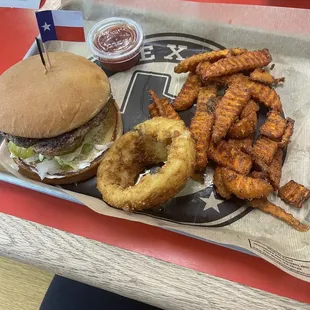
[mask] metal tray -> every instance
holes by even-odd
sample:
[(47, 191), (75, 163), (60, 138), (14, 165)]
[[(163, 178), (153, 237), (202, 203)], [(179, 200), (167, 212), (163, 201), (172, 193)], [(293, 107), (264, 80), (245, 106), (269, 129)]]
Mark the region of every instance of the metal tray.
[[(177, 77), (172, 78), (170, 73), (173, 72), (173, 67), (179, 60), (177, 52), (172, 58), (176, 46), (187, 45), (187, 50), (181, 55), (185, 57), (198, 52), (216, 49), (225, 47), (215, 42), (185, 33), (170, 33), (167, 28), (167, 32), (146, 34), (145, 46), (147, 51), (152, 51), (155, 61), (151, 62), (146, 53), (136, 68), (118, 77), (120, 85), (124, 83), (130, 85), (121, 94), (118, 90), (115, 96), (121, 98), (120, 104), (125, 132), (130, 130), (134, 125), (143, 121), (148, 118), (147, 106), (149, 101), (146, 91), (152, 89), (168, 97), (173, 98), (175, 94), (171, 90), (175, 89), (178, 83), (183, 83), (183, 80), (172, 81)], [(196, 185), (190, 187), (195, 189), (189, 191), (185, 190), (159, 209), (142, 212), (143, 214), (182, 224), (209, 227), (222, 227), (230, 224), (252, 211), (250, 207), (244, 206), (243, 202), (237, 199), (233, 201), (222, 201), (213, 189), (212, 180), (206, 180), (203, 186)], [(31, 184), (15, 177), (5, 172), (0, 171), (0, 180), (49, 195), (63, 199), (79, 203), (79, 201), (55, 187), (48, 189), (37, 184)], [(100, 195), (96, 188), (96, 179), (93, 178), (85, 182), (63, 186), (63, 188), (73, 191), (100, 198)], [(48, 49), (55, 50), (60, 49), (75, 52), (72, 44), (66, 44), (58, 42), (52, 42)], [(61, 9), (68, 10), (83, 10), (85, 6), (73, 1), (65, 4)], [(95, 21), (90, 19), (93, 14), (89, 11), (83, 11), (84, 18), (88, 19), (86, 23), (86, 32)], [(181, 113), (182, 118), (188, 124), (194, 112), (195, 108)], [(79, 53), (94, 61), (86, 47), (79, 45)], [(38, 53), (35, 42), (26, 54), (25, 58)], [(250, 252), (235, 246), (219, 244), (239, 251), (254, 255)], [(259, 116), (259, 123), (264, 122), (266, 112), (261, 108)], [(113, 86), (115, 77), (111, 72), (106, 72), (110, 78)], [(132, 102), (140, 103), (133, 108)], [(142, 95), (140, 89), (146, 90)]]

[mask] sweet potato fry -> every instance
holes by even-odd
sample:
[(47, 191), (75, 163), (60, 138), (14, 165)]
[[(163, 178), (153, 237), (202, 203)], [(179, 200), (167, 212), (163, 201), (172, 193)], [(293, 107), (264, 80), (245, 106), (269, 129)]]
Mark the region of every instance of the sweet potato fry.
[[(155, 116), (160, 116), (172, 119), (180, 120), (181, 118), (178, 113), (174, 110), (172, 106), (169, 102), (167, 98), (163, 98), (159, 99), (159, 98), (153, 90), (149, 90), (149, 94), (150, 94), (153, 100), (153, 102), (154, 103), (149, 106), (149, 110), (153, 118), (154, 116), (152, 115), (156, 113), (160, 114)], [(156, 108), (156, 111), (152, 105), (154, 104)]]
[(279, 189), (282, 172), (283, 155), (283, 151), (280, 149), (278, 149), (274, 156), (274, 157), (267, 171), (268, 177), (275, 191), (276, 191)]
[(208, 157), (221, 166), (227, 167), (241, 174), (247, 175), (250, 171), (252, 167), (252, 160), (251, 156), (245, 153), (233, 146), (228, 144), (227, 142), (222, 140), (216, 145), (211, 142), (209, 148), (208, 153)]
[(197, 75), (201, 77), (203, 72), (209, 67), (211, 63), (208, 61), (202, 61), (204, 62), (200, 62), (197, 66), (195, 72)]
[(191, 107), (194, 103), (198, 95), (199, 90), (201, 85), (201, 81), (199, 77), (197, 75), (193, 74), (190, 73), (188, 77), (181, 90), (175, 99), (173, 104), (173, 108), (177, 111), (180, 111), (185, 110)]
[(238, 84), (246, 82), (248, 79), (249, 78), (240, 73), (236, 73), (236, 74), (229, 75), (225, 75), (211, 78), (210, 80), (215, 83), (228, 86), (234, 84)]
[(250, 80), (257, 82), (262, 83), (266, 85), (276, 85), (281, 82), (285, 82), (285, 78), (284, 77), (278, 78), (276, 78), (273, 76), (267, 71), (260, 68), (256, 68), (250, 75)]
[(243, 139), (228, 139), (227, 141), (228, 145), (230, 145), (241, 151), (245, 152), (247, 154), (252, 154), (253, 140), (253, 136)]
[(240, 115), (241, 120), (242, 119), (248, 116), (253, 113), (257, 113), (259, 110), (259, 106), (255, 101), (251, 99), (246, 105), (242, 111)]
[(259, 171), (254, 171), (250, 173), (249, 176), (255, 178), (262, 179), (268, 181), (268, 177), (267, 173)]
[(155, 106), (159, 114), (159, 116), (163, 116), (163, 117), (165, 116), (165, 112), (162, 108), (162, 105), (160, 103), (160, 99), (157, 95), (153, 90), (148, 90), (149, 94), (151, 97), (153, 101), (153, 104), (155, 104)]
[(214, 51), (193, 55), (183, 60), (174, 68), (174, 72), (177, 73), (190, 72), (188, 71), (194, 72), (196, 68), (199, 63), (207, 61), (210, 62), (214, 62), (224, 57), (232, 55), (239, 55), (247, 51), (246, 49), (236, 48), (232, 48), (234, 49), (227, 49)]
[(256, 112), (249, 114), (247, 117), (243, 118), (235, 123), (232, 124), (228, 131), (227, 136), (230, 138), (238, 139), (242, 139), (246, 138), (250, 136), (255, 132), (257, 123), (257, 116)]
[(151, 97), (153, 101), (153, 103), (155, 103), (157, 105), (160, 99), (157, 95), (153, 90), (149, 90), (148, 92)]
[(213, 63), (202, 72), (202, 79), (207, 80), (214, 77), (235, 73), (247, 70), (251, 70), (268, 65), (271, 62), (272, 58), (267, 48), (262, 50), (249, 51), (237, 56), (234, 56), (221, 59), (214, 63)]
[(287, 123), (285, 119), (283, 118), (279, 112), (275, 111), (271, 111), (267, 114), (267, 118), (262, 126), (261, 125), (260, 132), (261, 134), (271, 139), (276, 140), (282, 137), (286, 128)]
[(259, 137), (255, 143), (253, 149), (253, 159), (259, 163), (262, 162), (269, 166), (271, 163), (278, 148), (278, 144), (274, 141), (264, 137)]
[(231, 138), (240, 139), (244, 139), (250, 136), (255, 132), (257, 123), (257, 111), (259, 110), (259, 106), (254, 100), (250, 100), (247, 104), (242, 111), (240, 115), (240, 121), (235, 122), (237, 123), (232, 124), (228, 132), (228, 137)]
[(199, 63), (204, 62), (213, 62), (218, 60), (228, 55), (229, 51), (228, 49), (224, 49), (224, 50), (213, 51), (199, 54), (193, 55), (183, 60), (174, 68), (174, 72), (177, 73), (194, 72)]
[(149, 111), (151, 118), (155, 117), (159, 117), (160, 115), (160, 114), (155, 102), (154, 102), (148, 106)]
[(262, 172), (267, 173), (268, 171), (268, 167), (269, 167), (262, 159), (256, 158), (254, 160), (254, 168), (257, 169)]
[(215, 122), (212, 135), (212, 142), (218, 143), (221, 139), (225, 137), (230, 127), (233, 123), (239, 116), (241, 112), (249, 100), (250, 98), (250, 92), (243, 88), (239, 88), (237, 85), (233, 84), (228, 89), (223, 97), (219, 102), (215, 110)]
[(214, 122), (214, 109), (215, 104), (214, 100), (216, 96), (217, 91), (217, 87), (214, 85), (207, 85), (199, 90), (195, 115), (191, 121), (190, 130), (193, 136), (196, 143), (196, 158), (195, 171), (200, 172), (205, 171), (208, 161), (207, 154), (209, 147), (211, 136), (212, 129)]
[(212, 113), (204, 112), (197, 111), (191, 122), (190, 129), (193, 135), (194, 139), (196, 143), (196, 156), (195, 171), (201, 172), (205, 170), (208, 162), (207, 154), (211, 138), (211, 133), (214, 121), (214, 116)]
[(302, 223), (291, 214), (287, 213), (285, 210), (274, 204), (270, 202), (266, 199), (255, 199), (250, 202), (250, 203), (253, 208), (256, 208), (277, 218), (281, 220), (291, 226), (295, 229), (302, 232), (305, 232), (309, 230), (309, 226), (306, 225)]
[(233, 74), (235, 75), (230, 75), (217, 77), (210, 79), (214, 82), (221, 84), (228, 85), (237, 84), (244, 87), (248, 88), (251, 92), (252, 97), (263, 104), (268, 108), (272, 110), (276, 110), (282, 113), (282, 106), (280, 98), (275, 90), (266, 85), (252, 81), (247, 77), (241, 74)]
[[(195, 141), (197, 141), (199, 137), (201, 134), (201, 126), (205, 119), (205, 114), (209, 114), (206, 112), (199, 112), (197, 110), (194, 116), (191, 121), (190, 127), (190, 131)], [(213, 118), (212, 120), (212, 124), (214, 121), (214, 116), (211, 112), (209, 115)], [(211, 128), (212, 130), (212, 127)]]
[(224, 184), (222, 178), (222, 167), (216, 167), (213, 177), (213, 183), (215, 187), (216, 192), (222, 197), (228, 200), (229, 199), (231, 198), (231, 194), (227, 189)]
[(286, 119), (287, 123), (285, 130), (280, 142), (278, 143), (279, 147), (285, 148), (283, 147), (285, 147), (289, 144), (291, 136), (293, 135), (294, 129), (294, 120), (290, 118), (288, 118)]
[(251, 177), (240, 174), (232, 170), (227, 168), (223, 168), (222, 173), (222, 177), (224, 184), (228, 190), (236, 196), (241, 199), (245, 199), (250, 200), (257, 198), (263, 198), (268, 196), (273, 190), (272, 186), (265, 180)]
[(229, 49), (229, 51), (226, 57), (238, 56), (239, 55), (246, 53), (248, 50), (247, 49), (239, 48), (233, 48)]
[(200, 172), (202, 172), (206, 169), (208, 162), (207, 152), (208, 142), (207, 138), (203, 138), (201, 135), (198, 140), (197, 138), (196, 145), (196, 156), (195, 167), (195, 171)]
[(211, 84), (200, 88), (198, 94), (197, 100), (197, 104), (196, 111), (199, 112), (213, 112), (212, 110), (214, 106), (215, 105), (209, 104), (208, 104), (211, 99), (215, 99), (217, 94), (217, 88), (215, 84)]
[(158, 107), (163, 110), (165, 114), (164, 116), (170, 119), (180, 120), (181, 118), (178, 113), (177, 113), (169, 102), (167, 98), (161, 98), (160, 103), (159, 101)]
[(310, 190), (304, 186), (295, 182), (295, 181), (291, 180), (290, 181), (280, 188), (278, 192), (279, 197), (285, 202), (297, 208), (301, 208), (302, 207), (304, 202), (310, 197)]
[(249, 50), (242, 48), (232, 48), (228, 50), (230, 51), (229, 52), (227, 56), (225, 57), (237, 56), (245, 53)]
[(253, 98), (264, 104), (264, 105), (272, 110), (276, 110), (280, 112), (282, 112), (282, 106), (280, 98), (276, 91), (268, 86), (255, 82), (248, 80), (244, 83), (250, 90)]

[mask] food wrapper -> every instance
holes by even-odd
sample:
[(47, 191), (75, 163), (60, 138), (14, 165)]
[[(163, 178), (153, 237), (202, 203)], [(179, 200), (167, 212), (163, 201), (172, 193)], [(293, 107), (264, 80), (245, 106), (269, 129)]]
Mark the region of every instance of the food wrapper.
[[(151, 89), (172, 99), (177, 94), (185, 80), (186, 74), (175, 75), (173, 68), (182, 59), (192, 54), (227, 47), (241, 47), (249, 49), (257, 49), (268, 48), (273, 56), (274, 67), (272, 74), (277, 77), (285, 77), (285, 85), (277, 87), (284, 109), (285, 116), (293, 118), (295, 122), (295, 131), (286, 153), (281, 185), (292, 179), (308, 187), (310, 186), (310, 144), (309, 140), (310, 124), (310, 89), (308, 85), (310, 78), (310, 62), (309, 58), (310, 40), (303, 32), (309, 22), (310, 13), (303, 10), (210, 4), (201, 4), (179, 1), (124, 1), (107, 1), (63, 2), (61, 9), (82, 10), (84, 17), (86, 34), (95, 23), (104, 18), (115, 16), (128, 17), (138, 22), (142, 27), (146, 36), (139, 64), (128, 71), (114, 74), (107, 72), (111, 82), (113, 95), (120, 107), (125, 131), (148, 118), (148, 104), (151, 102), (146, 90)], [(143, 212), (128, 213), (111, 207), (101, 200), (97, 190), (95, 178), (78, 184), (67, 185), (62, 188), (46, 185), (24, 178), (14, 168), (14, 164), (4, 146), (0, 150), (0, 163), (4, 169), (18, 177), (21, 185), (36, 186), (44, 192), (60, 196), (65, 193), (96, 212), (102, 214), (156, 226), (225, 245), (236, 246), (252, 252), (294, 276), (310, 282), (310, 232), (299, 232), (279, 220), (256, 209), (249, 208), (242, 200), (223, 201), (213, 190), (212, 177), (213, 173), (212, 168), (207, 168), (203, 185), (190, 179), (186, 186), (176, 197), (160, 208)], [(82, 55), (95, 61), (84, 43), (55, 42), (49, 43), (49, 51), (68, 51)], [(304, 222), (310, 221), (308, 216), (310, 203), (306, 202), (302, 209), (296, 209), (285, 204), (274, 194), (270, 200)], [(193, 115), (193, 109), (180, 114), (187, 124)]]

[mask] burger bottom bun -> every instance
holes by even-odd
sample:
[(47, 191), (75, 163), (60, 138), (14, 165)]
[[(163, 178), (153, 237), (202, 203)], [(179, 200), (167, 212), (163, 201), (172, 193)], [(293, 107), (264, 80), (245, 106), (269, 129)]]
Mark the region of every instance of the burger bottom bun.
[(70, 174), (64, 175), (60, 178), (54, 178), (52, 179), (48, 178), (44, 178), (42, 181), (40, 178), (36, 173), (31, 170), (29, 166), (20, 160), (14, 158), (15, 163), (19, 166), (19, 168), (18, 172), (23, 175), (34, 180), (49, 184), (57, 185), (74, 183), (84, 181), (91, 178), (96, 175), (97, 169), (104, 154), (102, 154), (99, 158), (92, 162), (90, 166), (79, 171)]
[[(104, 153), (98, 157), (87, 167), (78, 171), (64, 173), (63, 175), (57, 174), (60, 178), (44, 178), (42, 181), (39, 175), (32, 171), (29, 165), (17, 158), (13, 158), (19, 168), (18, 172), (27, 177), (44, 183), (49, 184), (57, 185), (74, 183), (84, 181), (96, 175), (97, 169), (99, 165), (104, 154)], [(114, 141), (122, 135), (123, 131), (123, 127), (120, 112), (118, 107), (115, 101), (114, 102), (108, 112), (106, 117), (103, 122), (103, 125), (105, 130), (103, 139), (104, 143), (108, 143)]]

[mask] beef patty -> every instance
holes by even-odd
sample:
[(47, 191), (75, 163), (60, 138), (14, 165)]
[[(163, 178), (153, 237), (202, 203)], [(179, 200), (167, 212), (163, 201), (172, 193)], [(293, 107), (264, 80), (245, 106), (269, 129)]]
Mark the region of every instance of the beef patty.
[(108, 110), (114, 103), (114, 99), (111, 98), (109, 101), (99, 113), (85, 124), (78, 128), (53, 138), (40, 139), (36, 139), (13, 136), (3, 132), (0, 132), (0, 134), (17, 145), (22, 147), (27, 148), (31, 146), (37, 154), (41, 154), (47, 156), (59, 156), (74, 151), (83, 141), (87, 133), (92, 129), (100, 125), (106, 115)]

